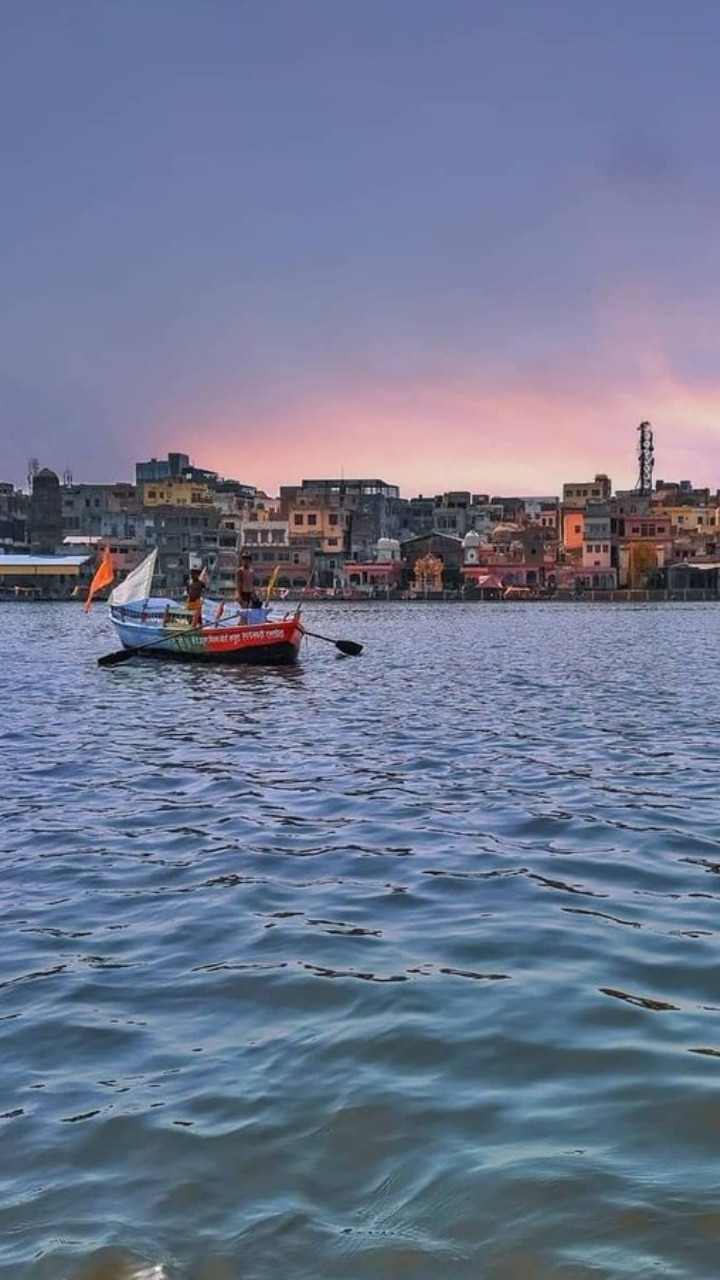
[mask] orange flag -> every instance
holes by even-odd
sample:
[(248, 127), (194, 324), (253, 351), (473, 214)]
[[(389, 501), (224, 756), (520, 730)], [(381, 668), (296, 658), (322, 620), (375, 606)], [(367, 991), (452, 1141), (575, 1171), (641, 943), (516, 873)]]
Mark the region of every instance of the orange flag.
[(85, 613), (89, 610), (94, 594), (103, 588), (109, 585), (113, 582), (114, 574), (114, 570), (109, 548), (106, 546), (102, 561), (95, 574), (90, 585), (87, 598), (84, 607)]

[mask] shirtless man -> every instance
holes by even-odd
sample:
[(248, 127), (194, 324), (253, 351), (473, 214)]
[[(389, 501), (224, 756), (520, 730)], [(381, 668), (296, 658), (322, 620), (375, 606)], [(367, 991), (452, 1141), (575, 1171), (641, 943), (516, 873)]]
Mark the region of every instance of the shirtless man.
[(236, 599), (243, 608), (252, 608), (254, 601), (254, 579), (251, 556), (249, 552), (242, 552), (241, 561), (236, 573)]
[(186, 608), (191, 614), (191, 626), (196, 627), (201, 626), (202, 616), (202, 596), (204, 589), (204, 584), (201, 577), (200, 570), (196, 569), (191, 569), (187, 587), (187, 593)]

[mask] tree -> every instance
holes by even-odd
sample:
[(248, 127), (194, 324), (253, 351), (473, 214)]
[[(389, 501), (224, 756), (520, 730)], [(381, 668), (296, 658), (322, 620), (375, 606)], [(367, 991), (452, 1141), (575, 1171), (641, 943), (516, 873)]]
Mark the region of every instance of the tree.
[(657, 568), (657, 555), (653, 546), (646, 542), (630, 543), (629, 553), (628, 580), (630, 589), (642, 589), (647, 586), (649, 577)]

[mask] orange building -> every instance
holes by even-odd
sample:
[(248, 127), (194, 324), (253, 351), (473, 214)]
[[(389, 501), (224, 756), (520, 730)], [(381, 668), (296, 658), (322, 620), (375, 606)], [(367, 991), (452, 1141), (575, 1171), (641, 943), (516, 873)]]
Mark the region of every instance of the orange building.
[(575, 551), (582, 555), (584, 541), (585, 513), (582, 508), (564, 508), (562, 512), (561, 529), (561, 543), (566, 551)]

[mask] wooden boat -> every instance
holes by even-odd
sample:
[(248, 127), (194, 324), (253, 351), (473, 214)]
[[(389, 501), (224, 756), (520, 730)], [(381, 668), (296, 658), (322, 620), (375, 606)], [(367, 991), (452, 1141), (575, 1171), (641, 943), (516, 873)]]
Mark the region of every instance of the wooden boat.
[(296, 662), (304, 630), (300, 624), (299, 607), (290, 615), (275, 617), (268, 605), (244, 610), (235, 604), (224, 605), (217, 601), (203, 600), (200, 618), (174, 600), (150, 594), (157, 552), (153, 551), (110, 595), (110, 617), (124, 649), (99, 661), (106, 666), (133, 656), (169, 660), (229, 664), (290, 664)]

